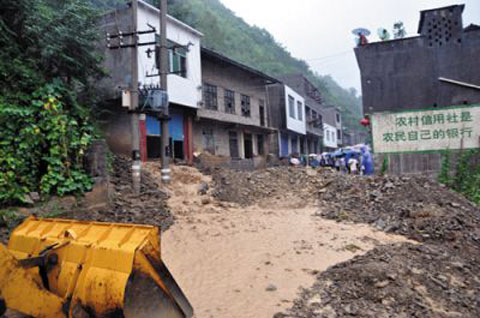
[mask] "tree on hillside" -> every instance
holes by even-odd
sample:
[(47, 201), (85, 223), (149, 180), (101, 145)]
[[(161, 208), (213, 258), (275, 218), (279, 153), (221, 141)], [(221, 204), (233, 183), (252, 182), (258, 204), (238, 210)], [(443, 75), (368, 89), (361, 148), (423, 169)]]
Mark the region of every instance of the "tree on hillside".
[(41, 192), (46, 195), (73, 193), (87, 190), (92, 184), (83, 170), (82, 159), (94, 132), (91, 122), (90, 108), (95, 102), (91, 82), (103, 75), (100, 65), (101, 59), (95, 52), (97, 37), (96, 23), (97, 13), (88, 2), (80, 0), (3, 0), (0, 19), (0, 118), (0, 205), (24, 202), (28, 192)]

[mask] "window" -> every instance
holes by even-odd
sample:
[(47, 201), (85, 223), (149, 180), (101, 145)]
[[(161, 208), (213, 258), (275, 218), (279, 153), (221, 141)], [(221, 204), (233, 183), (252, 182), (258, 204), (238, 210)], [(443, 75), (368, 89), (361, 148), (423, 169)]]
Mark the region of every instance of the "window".
[(318, 120), (316, 124), (316, 127), (319, 128), (323, 128), (323, 119), (322, 115), (319, 114), (318, 116)]
[(235, 94), (233, 91), (226, 89), (225, 90), (225, 94), (224, 98), (225, 106), (225, 111), (226, 113), (235, 114)]
[(246, 95), (242, 95), (241, 98), (241, 108), (242, 116), (246, 117), (250, 117), (251, 116), (251, 112), (250, 97)]
[(302, 103), (298, 101), (297, 104), (297, 112), (298, 120), (303, 121), (303, 105)]
[(312, 118), (312, 113), (311, 109), (307, 104), (305, 107), (305, 116), (308, 121), (310, 121)]
[(258, 155), (264, 155), (264, 136), (259, 134), (258, 136), (257, 134), (257, 147)]
[(288, 96), (289, 112), (289, 116), (294, 119), (296, 118), (295, 115), (295, 107), (294, 103), (295, 101), (293, 97), (292, 96)]
[(215, 155), (215, 146), (213, 129), (210, 128), (209, 130), (208, 128), (203, 130), (203, 145), (204, 151), (208, 152), (213, 155)]
[(203, 95), (206, 110), (207, 109), (216, 110), (218, 109), (217, 94), (217, 87), (213, 85), (208, 84), (204, 84), (203, 91)]
[(326, 140), (329, 141), (330, 141), (330, 132), (328, 129), (326, 132)]
[(169, 59), (170, 73), (178, 75), (185, 78), (187, 77), (187, 52), (186, 48), (180, 46), (172, 42), (169, 42)]
[(239, 158), (238, 136), (237, 132), (233, 131), (230, 131), (229, 134), (229, 139), (230, 157), (233, 158)]
[(341, 130), (339, 129), (337, 129), (337, 139), (340, 139), (338, 140), (342, 139), (342, 137)]
[(260, 100), (259, 102), (259, 106), (260, 124), (262, 126), (266, 126), (265, 119), (265, 111), (264, 100)]
[(340, 123), (340, 114), (337, 113), (336, 116), (337, 123)]

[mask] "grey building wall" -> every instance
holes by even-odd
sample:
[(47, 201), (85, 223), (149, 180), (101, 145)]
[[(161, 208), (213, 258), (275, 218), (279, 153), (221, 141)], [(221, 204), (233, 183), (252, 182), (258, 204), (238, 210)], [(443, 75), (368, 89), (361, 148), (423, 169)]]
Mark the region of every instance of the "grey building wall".
[[(305, 106), (313, 110), (322, 117), (323, 122), (324, 110), (322, 105), (321, 92), (310, 81), (301, 74), (290, 74), (280, 77), (280, 78), (286, 85), (290, 87), (302, 96), (305, 100)], [(323, 130), (322, 125), (315, 125), (307, 122), (307, 132), (311, 134), (319, 136), (323, 136)], [(309, 122), (312, 118), (310, 113), (310, 118), (308, 118), (309, 114), (307, 112), (307, 119)]]
[[(262, 156), (266, 157), (269, 152), (269, 134), (273, 131), (269, 127), (268, 106), (266, 88), (268, 83), (275, 80), (255, 70), (249, 68), (217, 53), (206, 49), (202, 49), (202, 77), (203, 89), (208, 84), (216, 87), (217, 95), (217, 109), (208, 109), (204, 99), (197, 113), (197, 120), (193, 123), (194, 129), (194, 150), (198, 152), (208, 151), (217, 156), (231, 157), (230, 133), (236, 133), (237, 141), (238, 159), (243, 159), (249, 156), (244, 137), (251, 135), (252, 146), (251, 150), (254, 157)], [(226, 109), (225, 90), (234, 91), (234, 113), (228, 113)], [(250, 116), (242, 116), (241, 103), (242, 94), (250, 97)], [(214, 150), (211, 145), (207, 145), (205, 133), (213, 133)], [(263, 123), (261, 119), (261, 111), (263, 111)]]
[(461, 14), (464, 6), (454, 6), (435, 10), (423, 11), (419, 29), (420, 35), (416, 37), (367, 44), (356, 48), (355, 52), (361, 72), (363, 101), (365, 114), (373, 112), (448, 106), (462, 104), (471, 104), (480, 102), (480, 90), (463, 87), (439, 81), (439, 77), (446, 78), (479, 85), (480, 81), (480, 29), (473, 27), (463, 29)]
[[(213, 110), (205, 109), (205, 102), (197, 113), (200, 118), (205, 118), (228, 122), (254, 126), (260, 126), (260, 105), (263, 100), (265, 125), (268, 126), (266, 98), (266, 88), (265, 79), (257, 76), (254, 76), (250, 73), (239, 68), (216, 59), (203, 52), (202, 55), (202, 83), (217, 86), (217, 94), (218, 110)], [(226, 113), (225, 108), (225, 88), (235, 92), (235, 114)], [(251, 112), (250, 117), (243, 117), (241, 111), (241, 94), (250, 96), (250, 102)]]
[[(121, 98), (121, 88), (126, 88), (130, 85), (132, 72), (131, 63), (132, 49), (118, 49), (112, 50), (107, 47), (106, 33), (117, 34), (121, 25), (121, 32), (130, 32), (133, 30), (131, 20), (130, 10), (125, 8), (103, 15), (98, 22), (101, 35), (99, 45), (100, 53), (105, 57), (103, 61), (103, 68), (108, 71), (107, 76), (97, 83), (97, 88), (103, 99), (116, 99)], [(124, 44), (131, 44), (133, 37), (124, 37)], [(113, 41), (112, 44), (117, 44), (117, 41)]]

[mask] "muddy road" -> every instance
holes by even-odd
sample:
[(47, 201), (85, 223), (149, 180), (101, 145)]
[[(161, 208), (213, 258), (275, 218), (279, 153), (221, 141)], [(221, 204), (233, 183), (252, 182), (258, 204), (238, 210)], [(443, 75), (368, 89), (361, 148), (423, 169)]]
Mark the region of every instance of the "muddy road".
[(175, 167), (173, 171), (173, 183), (170, 187), (169, 207), (176, 220), (173, 226), (162, 235), (163, 257), (195, 309), (197, 318), (221, 317), (244, 318), (270, 317), (290, 307), (302, 287), (307, 288), (315, 282), (315, 275), (333, 265), (363, 254), (379, 245), (407, 241), (403, 237), (384, 234), (366, 225), (342, 224), (319, 217), (321, 211), (313, 202), (306, 204), (304, 200), (296, 202), (293, 197), (275, 198), (275, 202), (258, 202), (253, 206), (241, 207), (235, 203), (219, 202), (211, 196), (212, 188), (205, 193), (206, 184), (211, 185), (211, 179), (188, 167)]

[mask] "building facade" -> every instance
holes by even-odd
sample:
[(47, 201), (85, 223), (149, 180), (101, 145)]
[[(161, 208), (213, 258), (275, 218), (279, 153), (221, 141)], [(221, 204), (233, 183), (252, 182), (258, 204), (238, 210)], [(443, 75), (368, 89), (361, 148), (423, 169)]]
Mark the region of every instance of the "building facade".
[(305, 99), (298, 93), (288, 86), (282, 83), (277, 83), (267, 87), (268, 102), (270, 113), (269, 119), (272, 127), (276, 129), (276, 133), (271, 136), (270, 141), (270, 147), (271, 153), (282, 158), (297, 154), (304, 154), (306, 149), (307, 121), (305, 114)]
[(364, 113), (368, 113), (406, 109), (432, 108), (464, 104), (468, 105), (480, 102), (480, 57), (480, 27), (475, 25), (463, 27), (462, 15), (465, 5), (455, 5), (436, 9), (422, 11), (417, 36), (381, 42), (376, 42), (360, 46), (355, 49), (355, 53), (361, 73)]
[[(168, 89), (171, 119), (169, 124), (170, 136), (170, 154), (175, 158), (191, 161), (193, 157), (193, 123), (201, 98), (201, 58), (200, 54), (202, 34), (191, 27), (172, 17), (167, 16), (167, 36), (169, 43), (169, 62)], [(132, 73), (132, 47), (112, 49), (120, 44), (131, 44), (132, 37), (124, 36), (110, 40), (110, 48), (101, 43), (104, 50), (104, 68), (109, 71), (109, 76), (99, 84), (104, 100), (108, 101), (104, 125), (105, 134), (110, 147), (114, 152), (127, 154), (131, 153), (131, 125), (129, 116), (125, 108), (122, 108), (122, 92), (131, 85)], [(158, 87), (160, 79), (157, 67), (158, 62), (155, 45), (159, 36), (159, 10), (144, 1), (139, 1), (136, 28), (141, 33), (138, 38), (138, 74), (140, 91), (145, 88)], [(160, 123), (155, 117), (147, 116), (141, 116), (140, 129), (141, 143), (141, 152), (151, 158), (157, 158), (160, 153)], [(132, 12), (130, 6), (125, 6), (103, 16), (100, 20), (101, 30), (107, 34), (117, 34), (121, 32), (126, 35), (133, 30), (132, 23)], [(143, 101), (141, 97), (138, 104), (141, 108)]]
[[(417, 36), (362, 45), (354, 49), (361, 73), (364, 111), (367, 114), (410, 110), (442, 108), (457, 105), (472, 105), (480, 102), (480, 40), (480, 26), (474, 24), (464, 28), (462, 16), (465, 5), (454, 5), (421, 12)], [(387, 172), (393, 174), (416, 173), (429, 173), (436, 175), (442, 167), (442, 155), (437, 152), (422, 153), (415, 151), (406, 153), (389, 153), (376, 156), (377, 166), (388, 161)]]
[(291, 74), (279, 78), (280, 80), (302, 96), (305, 102), (306, 132), (306, 137), (300, 136), (300, 143), (305, 145), (303, 154), (307, 153), (309, 154), (322, 152), (324, 140), (324, 129), (323, 122), (324, 112), (322, 104), (322, 96), (320, 90), (302, 74)]
[(266, 90), (266, 86), (279, 81), (211, 50), (203, 48), (201, 56), (202, 74), (202, 93), (203, 98), (194, 123), (194, 150), (198, 153), (207, 152), (212, 155), (226, 157), (236, 160), (260, 158), (266, 158), (269, 152), (269, 137), (273, 130), (269, 126)]

